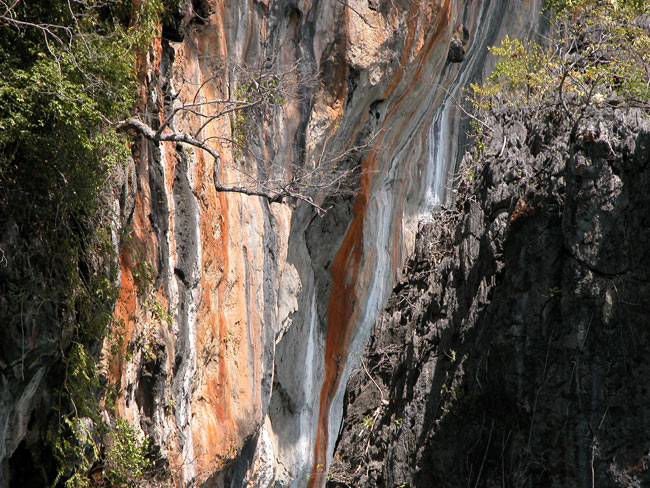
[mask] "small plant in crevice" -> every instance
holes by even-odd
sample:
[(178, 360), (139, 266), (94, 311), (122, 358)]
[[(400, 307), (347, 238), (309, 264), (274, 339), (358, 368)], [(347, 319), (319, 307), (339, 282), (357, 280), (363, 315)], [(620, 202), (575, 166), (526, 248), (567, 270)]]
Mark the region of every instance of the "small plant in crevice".
[(153, 293), (151, 293), (145, 302), (144, 305), (150, 312), (155, 325), (159, 327), (162, 326), (171, 326), (174, 321), (174, 315), (176, 311), (175, 307), (166, 307), (157, 299)]
[(165, 347), (160, 342), (158, 334), (160, 329), (170, 328), (173, 324), (175, 311), (175, 307), (165, 307), (156, 296), (156, 294), (152, 289), (142, 305), (143, 309), (148, 320), (145, 321), (142, 329), (135, 340), (132, 344), (133, 352), (139, 352), (143, 361), (147, 363), (154, 363), (157, 359), (161, 348)]
[(451, 363), (455, 363), (457, 359), (457, 355), (455, 350), (453, 349), (448, 349), (450, 350), (444, 353), (447, 358)]
[(241, 343), (240, 338), (235, 335), (232, 331), (228, 331), (222, 339), (222, 342), (227, 350), (231, 350), (235, 352), (239, 351), (240, 343)]
[(561, 295), (561, 288), (559, 287), (551, 287), (550, 289), (549, 287), (548, 293), (544, 295), (545, 297), (552, 298), (556, 297), (560, 295)]
[(362, 432), (375, 426), (375, 422), (374, 418), (370, 417), (366, 417), (361, 421), (360, 425), (362, 426)]
[(442, 397), (441, 404), (441, 408), (444, 413), (447, 414), (451, 413), (461, 405), (465, 398), (465, 392), (463, 388), (460, 384), (449, 386), (444, 384), (440, 392)]
[(154, 331), (150, 328), (148, 328), (138, 337), (133, 346), (140, 352), (141, 358), (144, 363), (155, 363), (158, 357), (157, 350), (157, 342), (154, 335)]
[(255, 125), (262, 118), (270, 113), (275, 107), (279, 107), (287, 103), (290, 93), (294, 88), (290, 86), (290, 75), (280, 76), (267, 70), (251, 70), (240, 67), (234, 71), (239, 79), (234, 92), (233, 102), (236, 106), (232, 113), (232, 135), (233, 151), (237, 159), (241, 158), (249, 151), (249, 141), (256, 136), (253, 133)]
[(170, 396), (167, 401), (165, 405), (165, 409), (172, 413), (175, 411), (176, 403), (176, 402), (174, 398)]
[(121, 486), (137, 486), (138, 481), (153, 467), (148, 454), (149, 444), (146, 438), (141, 438), (131, 424), (126, 419), (116, 418), (114, 427), (107, 435), (107, 447), (104, 464), (105, 477), (114, 485)]
[(139, 257), (136, 261), (132, 269), (133, 278), (138, 291), (138, 295), (143, 296), (147, 295), (150, 291), (153, 285), (155, 278), (155, 268), (143, 257)]
[[(332, 467), (331, 467), (325, 472), (325, 465), (321, 463), (320, 463), (316, 465), (316, 472), (319, 474), (325, 473), (324, 479), (328, 481), (332, 480)], [(311, 476), (311, 474), (307, 475), (307, 480), (309, 480)]]
[(128, 344), (125, 343), (125, 339), (126, 325), (123, 319), (119, 318), (115, 318), (112, 322), (108, 336), (108, 351), (112, 357), (121, 359), (130, 360), (130, 353), (128, 350)]

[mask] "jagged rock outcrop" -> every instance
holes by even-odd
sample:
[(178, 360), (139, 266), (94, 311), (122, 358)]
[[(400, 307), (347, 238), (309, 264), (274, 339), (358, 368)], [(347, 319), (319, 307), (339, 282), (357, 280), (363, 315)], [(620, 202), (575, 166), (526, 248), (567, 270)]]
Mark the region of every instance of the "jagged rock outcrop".
[(650, 290), (649, 232), (650, 202), (646, 189), (650, 181), (650, 113), (645, 109), (629, 107), (617, 98), (588, 106), (575, 123), (569, 121), (562, 110), (500, 107), (485, 121), (492, 130), (484, 146), (465, 156), (459, 175), (456, 208), (437, 213), (419, 229), (414, 255), (405, 268), (406, 277), (395, 289), (388, 306), (375, 325), (362, 365), (352, 376), (346, 394), (344, 426), (336, 450), (329, 486), (372, 486), (447, 487), (470, 486), (629, 487), (649, 484), (647, 407), (650, 393), (645, 386), (650, 339), (647, 330)]
[[(507, 32), (533, 32), (539, 21), (535, 14), (524, 23), (503, 4), (387, 1), (372, 5), (361, 2), (297, 2), (207, 3), (186, 12), (178, 27), (183, 36), (169, 36), (155, 53), (145, 86), (151, 114), (163, 109), (161, 100), (190, 99), (193, 85), (209, 87), (206, 99), (228, 94), (227, 75), (203, 86), (224, 59), (230, 65), (257, 66), (270, 56), (281, 64), (297, 62), (317, 69), (321, 82), (293, 100), (249, 143), (280, 164), (308, 164), (326, 149), (335, 154), (368, 140), (371, 144), (356, 162), (363, 169), (358, 196), (352, 201), (341, 201), (323, 218), (315, 217), (311, 208), (277, 204), (236, 194), (215, 193), (211, 182), (215, 163), (199, 152), (193, 154), (172, 145), (143, 144), (138, 174), (139, 194), (133, 225), (137, 250), (156, 268), (156, 300), (175, 313), (170, 325), (154, 323), (155, 365), (140, 361), (115, 369), (119, 384), (118, 410), (139, 423), (160, 446), (178, 483), (221, 486), (316, 485), (325, 482), (322, 466), (328, 464), (340, 421), (342, 396), (346, 379), (393, 282), (413, 235), (413, 226), (422, 210), (447, 199), (446, 180), (455, 160), (460, 129), (454, 97), (467, 82), (482, 73), (486, 46)], [(467, 53), (461, 65), (447, 62), (450, 41), (461, 22), (472, 35), (464, 40)], [(128, 320), (151, 312), (135, 303), (121, 312), (134, 337), (146, 337), (148, 320)], [(231, 148), (221, 145), (222, 181), (237, 177)], [(123, 282), (128, 284), (135, 262), (123, 254)], [(215, 136), (231, 133), (228, 120), (212, 128)], [(541, 2), (527, 2), (517, 6), (538, 13)], [(200, 122), (190, 118), (183, 123), (191, 128)], [(154, 383), (143, 381), (149, 368)]]
[[(215, 174), (224, 182), (237, 182), (242, 170), (256, 174), (265, 167), (242, 157), (220, 138), (233, 138), (233, 121), (226, 116), (204, 130), (221, 156), (219, 168), (208, 154), (173, 143), (160, 144), (135, 137), (132, 159), (115, 187), (113, 241), (120, 246), (120, 293), (115, 310), (115, 328), (104, 341), (102, 369), (113, 394), (105, 415), (125, 417), (149, 438), (159, 454), (159, 466), (177, 486), (322, 486), (339, 428), (344, 387), (407, 254), (421, 214), (450, 199), (446, 188), (464, 138), (456, 102), (463, 87), (485, 71), (485, 48), (505, 35), (533, 34), (542, 25), (541, 0), (510, 2), (430, 0), (260, 1), (181, 1), (142, 63), (140, 115), (153, 129), (176, 104), (194, 100), (199, 86), (203, 100), (233, 97), (229, 67), (242, 66), (254, 69), (269, 62), (312, 69), (318, 81), (257, 125), (249, 143), (258, 154), (282, 167), (311, 164), (325, 151), (337, 155), (355, 146), (365, 146), (350, 163), (363, 168), (357, 197), (339, 200), (322, 219), (309, 206), (215, 191)], [(2, 335), (1, 477), (18, 484), (40, 460), (43, 431), (40, 415), (50, 399), (46, 378), (55, 354), (56, 321), (26, 322), (24, 331)], [(195, 133), (202, 124), (201, 116), (178, 117), (175, 129)], [(11, 228), (0, 236), (3, 244), (11, 239)]]

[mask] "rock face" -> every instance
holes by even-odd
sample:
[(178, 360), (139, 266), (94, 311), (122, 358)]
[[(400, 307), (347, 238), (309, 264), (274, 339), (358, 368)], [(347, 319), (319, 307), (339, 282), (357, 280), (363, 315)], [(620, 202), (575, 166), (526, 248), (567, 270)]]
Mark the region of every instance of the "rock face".
[(330, 486), (483, 486), (620, 487), (645, 486), (649, 483), (647, 419), (643, 412), (650, 399), (645, 383), (650, 340), (647, 330), (650, 289), (649, 232), (650, 200), (645, 189), (650, 181), (650, 113), (638, 109), (605, 105), (589, 107), (575, 127), (556, 113), (541, 117), (529, 110), (500, 109), (487, 122), (493, 129), (480, 156), (476, 150), (465, 157), (459, 175), (457, 209), (440, 212), (419, 229), (414, 255), (404, 271), (408, 277), (395, 288), (388, 307), (376, 323), (360, 366), (351, 376), (346, 395), (344, 424), (330, 473)]
[[(233, 138), (233, 119), (224, 116), (204, 130), (221, 156), (219, 167), (206, 153), (173, 143), (158, 144), (135, 138), (132, 163), (127, 167), (112, 198), (116, 216), (114, 242), (124, 236), (120, 258), (120, 293), (115, 312), (117, 324), (104, 343), (102, 369), (116, 396), (106, 415), (126, 417), (147, 435), (160, 452), (161, 463), (177, 486), (318, 486), (324, 484), (339, 427), (345, 385), (412, 244), (417, 220), (434, 206), (451, 201), (447, 189), (463, 141), (456, 101), (463, 87), (484, 73), (486, 48), (507, 33), (514, 36), (533, 34), (540, 26), (541, 0), (509, 2), (431, 0), (261, 1), (183, 1), (142, 63), (140, 114), (153, 129), (177, 103), (233, 97), (232, 67), (255, 69), (267, 63), (311, 69), (317, 81), (259, 124), (248, 144), (264, 159), (282, 167), (312, 165), (321, 154), (342, 154), (353, 147), (364, 147), (351, 162), (362, 169), (356, 197), (333, 199), (334, 207), (323, 217), (298, 202), (270, 203), (262, 198), (215, 191), (215, 173), (222, 182), (237, 183), (243, 171), (259, 174), (265, 167), (240, 156), (218, 138)], [(0, 483), (20, 481), (26, 463), (38, 464), (42, 422), (31, 414), (48, 403), (47, 376), (51, 361), (53, 322), (48, 332), (29, 325), (25, 332), (3, 335), (3, 357), (12, 357), (13, 374), (2, 364)], [(177, 130), (195, 133), (204, 119), (191, 114), (177, 120)], [(27, 348), (21, 363), (6, 351)], [(2, 241), (10, 239), (10, 229), (3, 230)]]
[[(129, 324), (131, 337), (154, 337), (155, 361), (128, 362), (113, 369), (119, 385), (118, 412), (136, 421), (159, 444), (178, 483), (221, 486), (322, 485), (338, 431), (344, 385), (406, 254), (419, 213), (447, 199), (446, 180), (457, 156), (459, 124), (453, 100), (465, 83), (482, 73), (485, 47), (507, 32), (523, 34), (537, 28), (537, 16), (523, 13), (540, 11), (540, 2), (519, 4), (521, 17), (513, 17), (505, 3), (496, 8), (481, 2), (454, 5), (450, 2), (386, 2), (368, 3), (297, 2), (206, 3), (183, 14), (178, 36), (170, 35), (154, 53), (145, 85), (148, 113), (157, 114), (162, 100), (192, 97), (192, 87), (210, 86), (206, 99), (228, 96), (228, 77), (206, 85), (223, 59), (231, 65), (258, 66), (270, 57), (280, 63), (314, 66), (322, 81), (285, 106), (250, 144), (280, 164), (308, 164), (326, 149), (335, 155), (361, 143), (369, 145), (357, 163), (363, 168), (357, 197), (350, 201), (341, 201), (321, 219), (310, 208), (271, 204), (262, 199), (213, 191), (214, 162), (201, 153), (191, 154), (179, 147), (142, 144), (138, 167), (138, 196), (134, 219), (135, 246), (157, 271), (153, 297), (174, 315), (168, 324), (145, 325), (151, 308), (141, 298), (121, 312), (124, 319), (146, 316)], [(447, 62), (448, 45), (461, 23), (471, 33), (464, 64)], [(237, 181), (232, 149), (221, 145), (221, 181)], [(128, 246), (123, 257), (123, 283), (127, 284), (134, 265)], [(212, 128), (217, 136), (231, 131), (228, 120)], [(200, 123), (190, 118), (185, 122), (190, 129)]]

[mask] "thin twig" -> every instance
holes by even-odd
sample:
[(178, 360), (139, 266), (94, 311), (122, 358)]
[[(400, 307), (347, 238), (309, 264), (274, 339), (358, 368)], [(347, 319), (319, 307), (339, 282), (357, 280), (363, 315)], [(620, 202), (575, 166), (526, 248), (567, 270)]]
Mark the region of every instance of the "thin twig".
[(386, 400), (382, 390), (377, 383), (372, 377), (367, 369), (363, 360), (361, 360), (361, 363), (364, 370), (370, 379), (377, 388), (380, 393), (382, 404), (388, 404), (388, 401)]
[(491, 444), (491, 439), (493, 431), (494, 423), (494, 419), (492, 419), (490, 431), (487, 444), (481, 464), (480, 468), (479, 469), (474, 487), (475, 488), (477, 488), (480, 480), (481, 475), (487, 456), (489, 448)]

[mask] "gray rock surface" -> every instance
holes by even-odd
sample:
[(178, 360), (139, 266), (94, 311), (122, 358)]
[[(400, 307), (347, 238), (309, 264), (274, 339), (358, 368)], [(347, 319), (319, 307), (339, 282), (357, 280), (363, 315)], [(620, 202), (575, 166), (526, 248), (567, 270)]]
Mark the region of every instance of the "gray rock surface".
[[(321, 486), (312, 473), (326, 472), (339, 428), (345, 383), (405, 260), (420, 214), (448, 199), (447, 178), (457, 159), (464, 129), (455, 100), (462, 97), (462, 88), (489, 69), (486, 47), (506, 35), (534, 35), (544, 23), (539, 15), (543, 0), (493, 2), (486, 0), (412, 2), (385, 0), (248, 2), (203, 0), (179, 3), (163, 28), (162, 40), (149, 51), (140, 90), (146, 108), (142, 118), (153, 127), (173, 104), (194, 99), (198, 86), (207, 99), (232, 96), (230, 75), (214, 76), (227, 66), (260, 67), (271, 57), (282, 66), (298, 65), (317, 70), (319, 83), (304, 86), (299, 96), (272, 116), (249, 142), (252, 148), (279, 165), (310, 164), (327, 152), (336, 155), (373, 141), (348, 162), (361, 165), (368, 179), (358, 199), (342, 200), (322, 219), (303, 207), (214, 192), (214, 161), (170, 143), (156, 144), (134, 139), (133, 159), (107, 199), (115, 215), (113, 242), (117, 250), (119, 234), (129, 233), (130, 243), (120, 256), (122, 294), (116, 310), (126, 327), (112, 332), (127, 338), (122, 352), (102, 365), (117, 393), (114, 415), (126, 419), (151, 441), (176, 486)], [(56, 468), (44, 440), (51, 413), (52, 378), (58, 377), (60, 334), (55, 312), (34, 302), (44, 319), (25, 321), (25, 329), (0, 329), (0, 485), (26, 482), (44, 486)], [(344, 285), (348, 309), (339, 314), (346, 320), (329, 320), (330, 298), (336, 285)], [(239, 163), (226, 143), (221, 149), (222, 181), (236, 180)], [(153, 270), (151, 295), (134, 294), (135, 274), (146, 262)], [(11, 262), (11, 221), (0, 215), (0, 248)], [(451, 38), (462, 44), (462, 64), (447, 62)], [(198, 118), (177, 119), (178, 130), (198, 130)], [(232, 134), (230, 119), (214, 129), (214, 137)], [(332, 277), (333, 260), (340, 253), (342, 266), (336, 282)], [(15, 271), (0, 258), (0, 281)], [(153, 316), (153, 303), (169, 314), (166, 321)], [(326, 356), (326, 342), (333, 337), (335, 353)], [(457, 28), (462, 22), (472, 34), (469, 39)], [(327, 367), (338, 380), (324, 382)], [(0, 324), (4, 324), (4, 310), (0, 302)]]
[(650, 425), (645, 410), (650, 401), (648, 384), (650, 341), (647, 328), (650, 306), (650, 194), (650, 118), (647, 110), (605, 105), (589, 107), (575, 127), (553, 110), (541, 115), (528, 109), (498, 110), (488, 123), (493, 129), (482, 152), (465, 155), (459, 174), (456, 209), (439, 212), (419, 229), (414, 255), (405, 269), (406, 279), (395, 288), (387, 309), (376, 323), (360, 367), (352, 376), (346, 394), (344, 423), (329, 476), (329, 486), (362, 486), (457, 487), (461, 486), (632, 487), (649, 486)]

